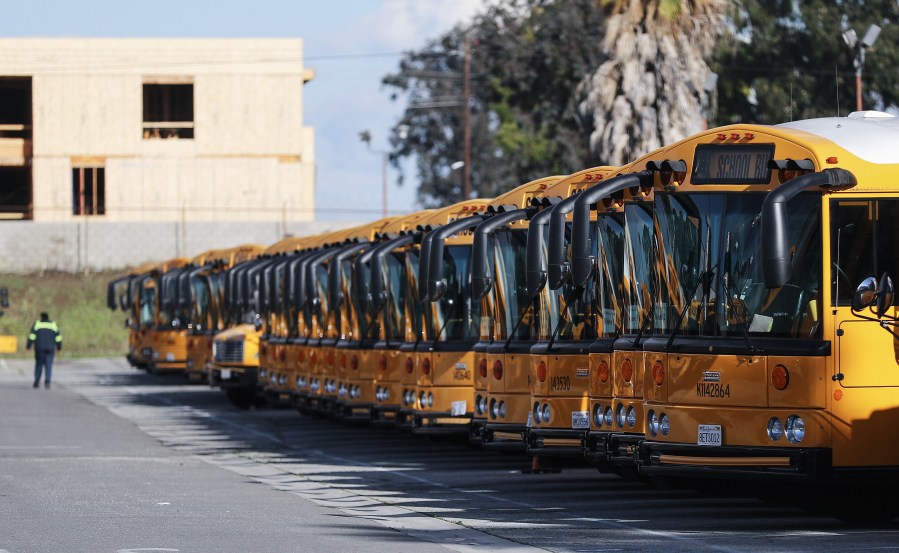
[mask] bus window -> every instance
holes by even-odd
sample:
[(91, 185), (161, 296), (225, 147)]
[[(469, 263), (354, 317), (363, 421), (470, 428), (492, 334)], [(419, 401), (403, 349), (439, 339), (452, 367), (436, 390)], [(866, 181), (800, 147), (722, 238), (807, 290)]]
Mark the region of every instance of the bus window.
[[(899, 277), (899, 258), (896, 254), (896, 249), (899, 245), (899, 199), (844, 199), (830, 201), (831, 217), (831, 258), (833, 263), (831, 275), (835, 305), (848, 306), (855, 289), (864, 278), (872, 276), (879, 278), (885, 271), (894, 279)], [(899, 298), (895, 297), (894, 306)]]

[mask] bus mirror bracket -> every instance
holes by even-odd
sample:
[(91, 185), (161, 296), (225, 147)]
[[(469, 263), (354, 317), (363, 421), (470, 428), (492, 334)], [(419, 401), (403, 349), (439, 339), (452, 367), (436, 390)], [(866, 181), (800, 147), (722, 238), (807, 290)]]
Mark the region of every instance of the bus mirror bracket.
[(800, 193), (811, 188), (821, 187), (825, 190), (837, 190), (854, 186), (858, 183), (855, 175), (846, 169), (831, 168), (800, 176), (781, 185), (769, 192), (762, 205), (761, 220), (761, 249), (765, 288), (779, 288), (788, 282), (791, 276), (791, 260), (787, 202)]
[(495, 231), (502, 226), (515, 221), (526, 219), (535, 213), (534, 208), (502, 211), (477, 226), (474, 233), (472, 269), (471, 274), (472, 299), (477, 301), (486, 297), (495, 282), (491, 274), (491, 267), (494, 261), (495, 239)]

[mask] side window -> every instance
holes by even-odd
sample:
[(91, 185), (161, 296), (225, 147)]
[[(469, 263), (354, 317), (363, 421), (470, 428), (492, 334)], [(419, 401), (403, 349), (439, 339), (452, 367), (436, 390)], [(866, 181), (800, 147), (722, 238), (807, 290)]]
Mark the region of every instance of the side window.
[(144, 83), (143, 88), (143, 121), (142, 130), (144, 139), (194, 139), (194, 99), (193, 84), (170, 84)]
[(72, 215), (105, 215), (105, 169), (101, 167), (73, 167), (72, 172)]
[(853, 291), (864, 278), (872, 276), (879, 279), (885, 271), (895, 280), (899, 277), (899, 257), (894, 253), (899, 245), (899, 199), (846, 199), (831, 201), (831, 250), (832, 270), (831, 275), (835, 305), (849, 306)]

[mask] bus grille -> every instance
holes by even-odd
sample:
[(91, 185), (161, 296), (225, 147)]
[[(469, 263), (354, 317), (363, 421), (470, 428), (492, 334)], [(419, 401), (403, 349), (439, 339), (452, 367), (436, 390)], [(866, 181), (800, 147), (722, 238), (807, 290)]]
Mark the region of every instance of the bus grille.
[(244, 344), (243, 340), (236, 340), (232, 341), (214, 341), (214, 360), (218, 363), (239, 363), (243, 362), (244, 350)]

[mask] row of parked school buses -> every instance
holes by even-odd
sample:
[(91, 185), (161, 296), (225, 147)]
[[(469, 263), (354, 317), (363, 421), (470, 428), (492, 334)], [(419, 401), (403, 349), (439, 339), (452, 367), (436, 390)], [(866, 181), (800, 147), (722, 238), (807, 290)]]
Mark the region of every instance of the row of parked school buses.
[(266, 248), (248, 245), (139, 268), (109, 284), (109, 306), (131, 312), (130, 361), (154, 370), (178, 370), (222, 388), (236, 405), (246, 407), (265, 400), (374, 425), (406, 427), (419, 434), (459, 434), (486, 448), (525, 452), (547, 465), (562, 457), (585, 459), (602, 469), (651, 478), (718, 478), (742, 482), (761, 482), (843, 498), (876, 491), (843, 512), (891, 515), (899, 477), (899, 348), (891, 275), (899, 275), (899, 120), (885, 114), (861, 111), (848, 117), (797, 121), (776, 126), (734, 125), (705, 131), (619, 167), (597, 167), (531, 181), (494, 199), (474, 199), (316, 236), (288, 238)]

